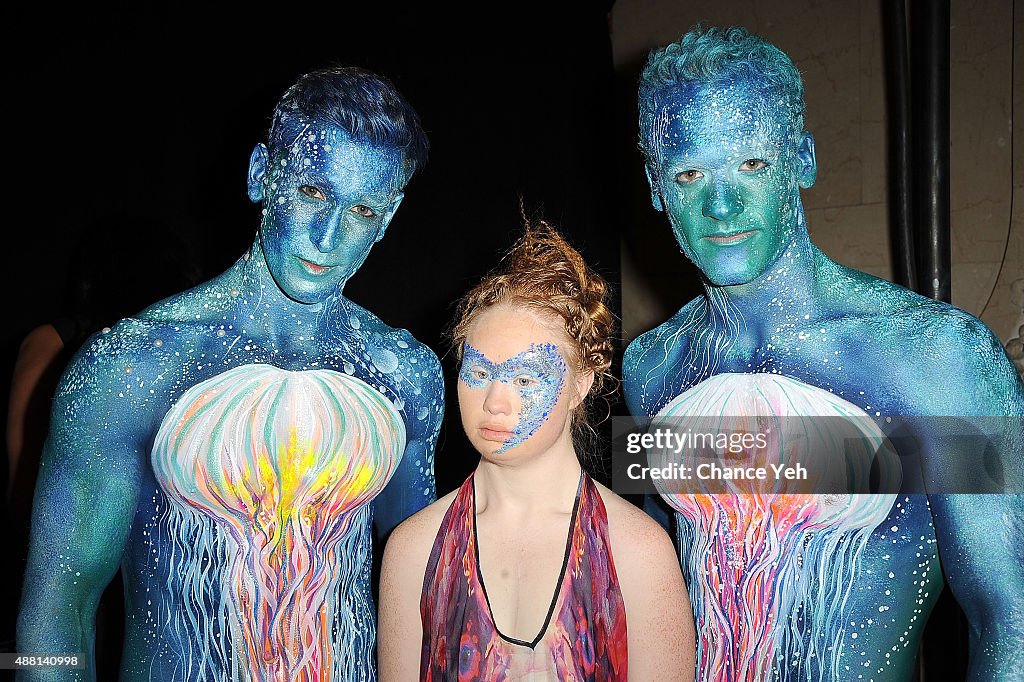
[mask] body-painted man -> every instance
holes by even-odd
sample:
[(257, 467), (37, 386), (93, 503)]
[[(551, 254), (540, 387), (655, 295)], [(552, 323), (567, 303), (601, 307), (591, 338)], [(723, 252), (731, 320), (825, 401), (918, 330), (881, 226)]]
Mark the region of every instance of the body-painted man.
[[(687, 418), (718, 414), (777, 420), (781, 415), (840, 416), (866, 421), (880, 434), (888, 417), (1021, 416), (1024, 388), (996, 339), (983, 324), (962, 311), (831, 261), (809, 241), (799, 189), (811, 187), (817, 174), (813, 137), (803, 129), (803, 92), (799, 74), (783, 52), (741, 28), (693, 30), (678, 43), (652, 53), (640, 82), (640, 135), (655, 208), (666, 213), (681, 249), (702, 271), (705, 291), (668, 321), (633, 341), (624, 358), (625, 394), (633, 415)], [(675, 514), (680, 555), (697, 620), (698, 680), (909, 680), (923, 627), (946, 579), (971, 622), (971, 680), (1007, 679), (1022, 670), (1024, 566), (1020, 548), (1024, 509), (1020, 495), (895, 494), (891, 491), (870, 495), (662, 495)], [(954, 449), (936, 432), (941, 421), (918, 420), (910, 427), (920, 446), (926, 478), (948, 481), (977, 466), (977, 454)], [(1002, 464), (1008, 485), (1020, 484), (1020, 434), (1003, 437)]]
[(433, 454), (443, 408), (442, 380), (436, 356), (404, 330), (392, 328), (342, 295), (343, 287), (382, 237), (403, 197), (403, 189), (426, 158), (427, 142), (417, 116), (389, 82), (363, 70), (335, 69), (305, 75), (285, 93), (275, 110), (267, 143), (256, 145), (249, 162), (248, 195), (264, 207), (257, 239), (247, 253), (225, 273), (193, 289), (167, 299), (99, 334), (84, 346), (61, 381), (36, 493), (32, 541), (19, 623), (19, 651), (86, 654), (86, 671), (64, 671), (62, 679), (92, 679), (93, 617), (102, 590), (121, 566), (126, 591), (126, 636), (121, 673), (123, 680), (374, 680), (375, 614), (370, 592), (371, 524), (379, 537), (434, 499)]

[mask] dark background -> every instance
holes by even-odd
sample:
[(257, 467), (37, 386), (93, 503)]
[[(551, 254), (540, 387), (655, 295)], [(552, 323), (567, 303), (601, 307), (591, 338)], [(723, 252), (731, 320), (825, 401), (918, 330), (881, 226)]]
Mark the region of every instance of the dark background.
[[(7, 113), (17, 122), (7, 128), (7, 235), (4, 299), (8, 314), (2, 337), (2, 409), (4, 415), (11, 369), (21, 340), (32, 328), (67, 313), (81, 262), (91, 263), (108, 323), (177, 290), (184, 275), (202, 281), (224, 270), (247, 249), (256, 233), (260, 210), (246, 199), (246, 170), (252, 145), (264, 140), (275, 100), (301, 73), (333, 64), (361, 66), (389, 77), (419, 113), (432, 145), (429, 162), (406, 190), (406, 199), (386, 234), (345, 292), (392, 326), (406, 328), (443, 358), (449, 412), (440, 438), (436, 463), (439, 496), (456, 487), (474, 466), (476, 458), (462, 432), (455, 403), (455, 365), (444, 336), (458, 298), (492, 267), (521, 231), (519, 200), (557, 225), (592, 265), (612, 282), (619, 282), (619, 216), (627, 214), (615, 198), (621, 146), (615, 143), (612, 63), (607, 0), (554, 10), (530, 3), (480, 4), (479, 14), (437, 2), (414, 9), (373, 2), (369, 8), (281, 3), (274, 8), (227, 9), (179, 5), (60, 9), (39, 3), (8, 12), (7, 32), (27, 39), (30, 49), (8, 59)], [(11, 525), (2, 582), (0, 650), (13, 650), (14, 622), (26, 548), (23, 524)]]

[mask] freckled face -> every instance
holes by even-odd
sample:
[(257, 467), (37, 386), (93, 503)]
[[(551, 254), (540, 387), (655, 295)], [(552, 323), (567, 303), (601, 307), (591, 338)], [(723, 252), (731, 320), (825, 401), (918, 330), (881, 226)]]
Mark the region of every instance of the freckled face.
[(483, 455), (501, 455), (510, 451), (517, 456), (546, 451), (561, 438), (569, 438), (571, 410), (578, 404), (579, 386), (578, 374), (567, 359), (569, 343), (554, 321), (527, 308), (502, 304), (487, 309), (479, 314), (470, 329), (464, 348), (458, 387), (460, 411), (464, 428), (472, 444)]
[(748, 284), (776, 262), (795, 234), (799, 197), (797, 150), (802, 140), (793, 140), (782, 105), (750, 79), (703, 85), (692, 85), (670, 92), (655, 120), (654, 135), (658, 173), (653, 189), (668, 216), (680, 247), (714, 285)]
[(381, 237), (401, 199), (401, 153), (395, 149), (356, 142), (338, 127), (313, 124), (305, 128), (287, 153), (267, 161), (264, 192), (264, 213), (260, 230), (261, 246), (270, 271), (281, 290), (291, 298), (303, 303), (318, 303), (339, 291), (364, 261), (374, 243)]

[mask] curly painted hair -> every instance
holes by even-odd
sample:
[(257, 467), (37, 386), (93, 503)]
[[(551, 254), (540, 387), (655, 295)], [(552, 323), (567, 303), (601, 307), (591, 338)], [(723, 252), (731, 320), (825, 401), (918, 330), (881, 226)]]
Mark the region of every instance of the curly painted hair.
[(698, 23), (677, 42), (652, 51), (641, 74), (638, 91), (639, 115), (639, 146), (650, 162), (656, 149), (652, 135), (655, 119), (667, 94), (689, 83), (712, 84), (734, 79), (751, 77), (776, 96), (788, 114), (792, 135), (799, 135), (803, 128), (805, 108), (802, 78), (786, 53), (742, 26), (704, 28)]
[(492, 306), (504, 303), (524, 306), (551, 316), (564, 324), (565, 333), (571, 341), (577, 370), (594, 372), (594, 384), (572, 416), (575, 438), (594, 433), (591, 418), (595, 398), (607, 399), (617, 389), (618, 380), (610, 371), (615, 349), (616, 319), (609, 306), (610, 288), (607, 282), (586, 264), (582, 256), (547, 222), (540, 220), (532, 223), (526, 220), (526, 232), (503, 258), (501, 264), (461, 299), (451, 335), (453, 344), (460, 362), (469, 329), (479, 313)]

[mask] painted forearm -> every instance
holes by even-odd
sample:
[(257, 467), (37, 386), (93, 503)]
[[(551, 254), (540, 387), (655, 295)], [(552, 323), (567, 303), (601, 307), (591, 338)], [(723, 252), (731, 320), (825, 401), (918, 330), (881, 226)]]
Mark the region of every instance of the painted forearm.
[(997, 680), (1020, 679), (1024, 672), (1024, 650), (1020, 647), (1024, 638), (1024, 551), (1021, 546), (1024, 535), (1024, 496), (1019, 495), (945, 495), (929, 497), (945, 575), (953, 594), (963, 609), (970, 627), (970, 662), (968, 680)]
[(62, 588), (49, 581), (28, 578), (25, 583), (24, 595), (17, 626), (17, 651), (24, 655), (78, 655), (84, 658), (84, 668), (54, 668), (24, 669), (18, 672), (17, 682), (86, 681), (95, 680), (94, 656), (95, 626), (95, 603), (89, 609), (80, 590)]

